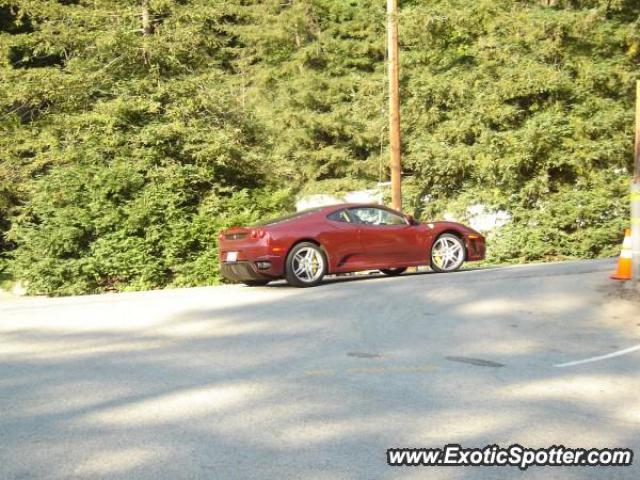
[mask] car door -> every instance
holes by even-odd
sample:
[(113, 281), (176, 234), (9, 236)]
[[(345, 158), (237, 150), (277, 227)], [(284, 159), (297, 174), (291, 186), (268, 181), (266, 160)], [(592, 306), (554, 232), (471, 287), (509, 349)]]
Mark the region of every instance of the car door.
[(322, 243), (328, 253), (330, 266), (330, 271), (335, 272), (356, 270), (367, 265), (368, 259), (364, 251), (360, 238), (360, 225), (353, 223), (352, 218), (344, 208), (328, 214), (326, 218), (327, 222), (318, 236), (318, 240)]
[(373, 207), (354, 207), (349, 210), (350, 215), (359, 228), (360, 240), (364, 251), (373, 266), (392, 265), (407, 262), (407, 264), (415, 263), (417, 255), (417, 250), (419, 243), (417, 238), (419, 234), (418, 229), (408, 223), (404, 217), (395, 212), (383, 208)]

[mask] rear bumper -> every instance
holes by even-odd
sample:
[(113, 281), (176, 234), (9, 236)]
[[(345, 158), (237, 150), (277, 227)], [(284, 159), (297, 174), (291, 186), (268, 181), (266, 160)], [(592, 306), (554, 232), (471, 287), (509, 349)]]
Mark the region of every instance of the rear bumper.
[(283, 277), (284, 265), (283, 256), (265, 254), (264, 249), (240, 249), (237, 254), (238, 258), (237, 261), (227, 262), (227, 251), (222, 251), (219, 257), (220, 273), (228, 280), (235, 283), (251, 280), (273, 280)]
[(272, 275), (269, 275), (268, 271), (260, 271), (254, 262), (248, 261), (238, 261), (236, 262), (221, 262), (220, 269), (222, 275), (227, 279), (235, 283), (252, 280), (270, 280), (276, 278)]
[[(273, 280), (283, 277), (284, 267), (284, 253), (278, 245), (274, 245), (268, 235), (255, 239), (233, 239), (221, 238), (219, 245), (219, 257), (220, 273), (228, 280), (235, 283), (254, 280)], [(236, 261), (226, 261), (231, 253)]]

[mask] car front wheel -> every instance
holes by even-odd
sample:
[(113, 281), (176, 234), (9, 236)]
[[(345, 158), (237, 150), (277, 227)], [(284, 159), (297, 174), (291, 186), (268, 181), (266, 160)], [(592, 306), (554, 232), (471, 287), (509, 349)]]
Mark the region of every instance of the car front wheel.
[(443, 234), (438, 237), (431, 248), (431, 268), (437, 272), (452, 272), (458, 270), (464, 262), (466, 257), (466, 252), (464, 243), (458, 236), (451, 234)]
[(289, 252), (286, 262), (286, 279), (289, 284), (296, 287), (310, 287), (318, 285), (322, 280), (327, 271), (327, 262), (324, 253), (320, 247), (315, 244), (308, 242), (303, 242), (298, 244)]

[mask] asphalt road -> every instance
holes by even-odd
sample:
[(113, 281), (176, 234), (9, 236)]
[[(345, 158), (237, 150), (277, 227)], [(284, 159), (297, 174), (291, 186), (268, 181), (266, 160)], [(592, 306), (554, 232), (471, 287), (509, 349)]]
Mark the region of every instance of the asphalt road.
[[(4, 479), (142, 478), (147, 479), (271, 479), (510, 478), (545, 479), (640, 478), (639, 456), (632, 467), (534, 467), (523, 473), (514, 467), (387, 467), (387, 447), (439, 447), (452, 442), (468, 447), (519, 443), (525, 446), (629, 447), (640, 453), (640, 351), (631, 348), (640, 344), (640, 304), (608, 277), (613, 260), (458, 272), (454, 274), (416, 274), (399, 277), (334, 280), (312, 289), (294, 289), (280, 285), (258, 288), (231, 286), (54, 299), (20, 299), (0, 302), (0, 477)], [(618, 356), (560, 367), (564, 364), (623, 351)]]

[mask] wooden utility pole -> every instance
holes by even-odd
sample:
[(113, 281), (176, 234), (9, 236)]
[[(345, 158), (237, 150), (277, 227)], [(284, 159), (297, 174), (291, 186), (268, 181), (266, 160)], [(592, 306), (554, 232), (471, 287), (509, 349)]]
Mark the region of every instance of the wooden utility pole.
[(633, 264), (632, 274), (633, 280), (637, 288), (640, 288), (640, 81), (636, 82), (636, 112), (635, 135), (634, 162), (634, 167), (633, 178), (631, 186), (631, 216), (632, 238), (632, 266)]
[(401, 153), (399, 83), (398, 36), (398, 20), (397, 16), (398, 6), (398, 0), (387, 0), (387, 21), (388, 55), (389, 64), (388, 68), (389, 82), (390, 160), (392, 199), (392, 208), (398, 210), (402, 210), (401, 181)]

